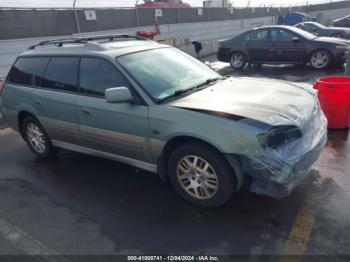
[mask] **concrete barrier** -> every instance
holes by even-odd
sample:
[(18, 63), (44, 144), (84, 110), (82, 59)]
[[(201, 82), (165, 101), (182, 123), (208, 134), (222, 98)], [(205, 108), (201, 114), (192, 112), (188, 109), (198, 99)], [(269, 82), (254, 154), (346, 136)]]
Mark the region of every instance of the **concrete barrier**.
[[(155, 40), (168, 42), (190, 54), (195, 56), (194, 48), (191, 44), (185, 45), (193, 41), (200, 41), (203, 45), (202, 56), (210, 55), (216, 52), (218, 47), (218, 40), (231, 37), (251, 28), (263, 25), (269, 25), (274, 23), (273, 17), (269, 16), (267, 17), (254, 17), (246, 19), (240, 19), (205, 22), (170, 24), (165, 24), (160, 26), (161, 34), (156, 36)], [(136, 27), (85, 33), (51, 37), (30, 38), (6, 40), (0, 40), (0, 77), (6, 76), (10, 68), (16, 57), (28, 47), (33, 44), (50, 39), (57, 39), (65, 37), (80, 36), (90, 36), (108, 34), (128, 34), (135, 35), (138, 30), (151, 30), (154, 26), (148, 26), (144, 27)], [(326, 24), (335, 18), (344, 16), (350, 14), (350, 7), (329, 10), (313, 11), (308, 14), (319, 18), (321, 22)]]
[[(154, 40), (159, 41), (172, 43), (177, 47), (192, 55), (196, 54), (192, 45), (185, 46), (185, 39), (192, 41), (199, 41), (203, 42), (203, 47), (202, 56), (215, 53), (217, 50), (217, 43), (219, 39), (231, 37), (241, 32), (250, 28), (262, 25), (267, 25), (272, 23), (272, 17), (262, 17), (258, 18), (254, 18), (241, 20), (228, 20), (212, 22), (185, 23), (181, 24), (160, 25), (161, 33)], [(48, 37), (5, 40), (0, 40), (0, 77), (6, 76), (12, 64), (18, 55), (30, 46), (41, 41), (52, 39), (57, 39), (70, 37), (87, 36), (92, 36), (108, 34), (126, 34), (135, 35), (138, 30), (150, 30), (154, 27), (138, 27), (136, 28), (109, 30), (63, 36)]]

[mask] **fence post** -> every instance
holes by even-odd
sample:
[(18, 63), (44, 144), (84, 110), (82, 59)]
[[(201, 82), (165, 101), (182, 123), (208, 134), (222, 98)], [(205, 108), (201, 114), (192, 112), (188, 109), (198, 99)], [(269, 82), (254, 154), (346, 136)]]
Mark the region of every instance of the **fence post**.
[(178, 7), (177, 10), (177, 22), (179, 25), (180, 21), (180, 7)]
[(136, 27), (139, 27), (140, 26), (139, 22), (139, 18), (138, 9), (135, 5), (135, 13), (136, 23)]
[(74, 0), (73, 5), (73, 11), (76, 24), (78, 33), (82, 32), (80, 31), (80, 27), (78, 18), (76, 10), (76, 0)]

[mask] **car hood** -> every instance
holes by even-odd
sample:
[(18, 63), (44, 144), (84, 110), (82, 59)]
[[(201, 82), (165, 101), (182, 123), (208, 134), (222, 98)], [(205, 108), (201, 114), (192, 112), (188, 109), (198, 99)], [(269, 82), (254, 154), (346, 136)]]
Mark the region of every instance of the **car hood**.
[(350, 41), (345, 39), (340, 38), (328, 37), (318, 37), (313, 40), (316, 41), (324, 42), (337, 44), (350, 45)]
[(219, 112), (235, 116), (230, 119), (243, 119), (254, 120), (270, 125), (294, 125), (301, 126), (310, 116), (315, 108), (316, 103), (316, 91), (313, 90), (311, 85), (302, 83), (294, 83), (285, 81), (256, 78), (234, 77), (236, 78), (229, 78), (207, 88), (184, 97), (170, 103), (170, 106), (182, 108), (220, 116)]

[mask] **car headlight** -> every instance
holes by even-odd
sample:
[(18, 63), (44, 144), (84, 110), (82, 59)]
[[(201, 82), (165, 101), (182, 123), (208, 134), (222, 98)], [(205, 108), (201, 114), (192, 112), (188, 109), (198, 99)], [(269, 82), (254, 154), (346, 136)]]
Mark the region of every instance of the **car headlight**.
[(300, 130), (297, 126), (291, 125), (286, 125), (284, 126), (279, 126), (273, 127), (266, 133), (261, 134), (257, 136), (257, 139), (260, 145), (264, 148), (270, 148), (275, 149), (285, 144), (287, 144), (303, 136)]

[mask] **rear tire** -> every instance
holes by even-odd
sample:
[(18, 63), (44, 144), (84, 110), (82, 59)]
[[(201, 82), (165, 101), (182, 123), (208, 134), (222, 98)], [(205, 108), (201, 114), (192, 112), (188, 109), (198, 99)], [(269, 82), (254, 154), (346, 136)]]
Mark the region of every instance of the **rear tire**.
[(330, 67), (332, 63), (333, 58), (331, 54), (328, 50), (322, 49), (320, 49), (313, 52), (310, 57), (310, 63), (313, 68), (321, 70), (322, 69), (326, 69)]
[(22, 131), (25, 140), (33, 153), (40, 158), (49, 158), (53, 156), (57, 151), (52, 145), (49, 137), (47, 133), (40, 123), (36, 118), (30, 116), (23, 119)]
[(247, 59), (246, 55), (242, 52), (233, 52), (231, 55), (230, 60), (230, 64), (232, 68), (237, 70), (241, 69), (245, 67), (247, 63)]
[(231, 198), (235, 191), (237, 184), (234, 171), (221, 153), (206, 145), (198, 142), (184, 144), (175, 149), (170, 155), (169, 159), (168, 170), (169, 177), (172, 184), (181, 197), (194, 204), (206, 207), (217, 207), (223, 205)]

